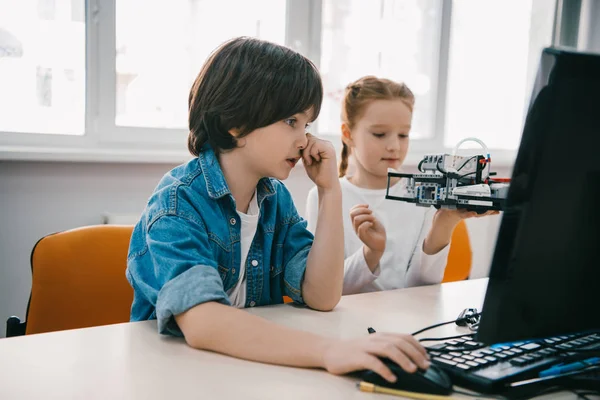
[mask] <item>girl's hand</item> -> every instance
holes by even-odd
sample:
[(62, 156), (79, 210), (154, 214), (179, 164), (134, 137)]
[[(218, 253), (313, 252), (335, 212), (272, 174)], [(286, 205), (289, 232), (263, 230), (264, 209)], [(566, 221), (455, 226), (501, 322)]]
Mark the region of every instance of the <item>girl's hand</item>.
[(468, 211), (464, 209), (449, 209), (439, 208), (433, 218), (432, 225), (428, 234), (423, 243), (423, 250), (425, 254), (431, 255), (436, 254), (449, 244), (454, 229), (461, 220), (471, 218), (476, 218), (499, 214), (499, 211), (488, 211), (482, 214), (479, 214), (474, 211)]
[(394, 334), (376, 333), (358, 339), (337, 341), (332, 342), (323, 353), (323, 367), (329, 372), (335, 374), (344, 374), (354, 371), (367, 369), (375, 372), (390, 382), (395, 382), (396, 378), (385, 364), (379, 358), (387, 358), (393, 361), (406, 371), (411, 373), (416, 372), (417, 368), (426, 369), (430, 366), (429, 357), (424, 347), (411, 335), (403, 334)]
[(320, 188), (325, 189), (329, 189), (339, 183), (337, 172), (337, 166), (334, 146), (328, 141), (322, 140), (317, 138), (311, 134), (307, 132), (308, 143), (306, 148), (301, 153), (304, 166), (310, 179)]
[(486, 211), (485, 213), (479, 214), (474, 211), (469, 211), (465, 209), (449, 209), (439, 208), (434, 217), (434, 225), (441, 222), (441, 223), (448, 224), (454, 226), (464, 219), (475, 218), (479, 218), (492, 215), (498, 215), (500, 211)]
[(350, 213), (353, 229), (361, 241), (373, 252), (384, 253), (386, 242), (386, 232), (384, 227), (381, 223), (372, 213), (367, 204), (358, 204), (351, 208)]

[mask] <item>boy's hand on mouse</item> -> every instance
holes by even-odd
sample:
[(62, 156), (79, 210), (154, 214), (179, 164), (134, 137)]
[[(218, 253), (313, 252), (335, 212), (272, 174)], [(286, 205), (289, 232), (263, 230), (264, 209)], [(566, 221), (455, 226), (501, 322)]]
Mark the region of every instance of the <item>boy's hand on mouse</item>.
[(337, 168), (335, 150), (331, 142), (319, 139), (311, 134), (307, 132), (308, 143), (305, 149), (301, 153), (303, 163), (309, 177), (319, 188), (328, 189), (339, 183), (337, 172)]
[(396, 378), (392, 372), (379, 358), (388, 358), (393, 361), (406, 371), (410, 373), (416, 372), (417, 368), (426, 369), (430, 366), (429, 357), (425, 349), (413, 336), (406, 334), (396, 334), (376, 333), (359, 339), (335, 341), (323, 352), (323, 367), (329, 372), (337, 375), (362, 370), (372, 370), (390, 382), (395, 382)]
[(370, 270), (374, 271), (379, 261), (385, 250), (387, 237), (385, 228), (381, 222), (372, 214), (372, 211), (367, 204), (358, 204), (351, 208), (350, 213), (351, 220), (354, 231), (365, 246), (363, 250), (365, 258)]

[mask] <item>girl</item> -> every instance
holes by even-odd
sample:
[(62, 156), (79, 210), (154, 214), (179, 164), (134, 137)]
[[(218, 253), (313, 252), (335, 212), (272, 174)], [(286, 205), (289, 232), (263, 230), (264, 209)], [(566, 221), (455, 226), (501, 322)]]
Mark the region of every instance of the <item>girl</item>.
[[(190, 346), (257, 361), (304, 367), (322, 367), (333, 373), (344, 373), (360, 369), (372, 369), (390, 381), (396, 380), (391, 372), (376, 356), (388, 357), (409, 371), (429, 367), (425, 350), (412, 337), (404, 335), (370, 335), (355, 341), (341, 341), (289, 329), (244, 312), (240, 308), (281, 303), (284, 295), (317, 310), (332, 310), (340, 299), (343, 281), (343, 238), (337, 233), (342, 229), (341, 190), (336, 174), (336, 161), (332, 145), (305, 133), (306, 126), (318, 116), (322, 99), (321, 79), (314, 65), (300, 54), (282, 46), (250, 38), (237, 38), (223, 45), (210, 56), (193, 84), (189, 98), (189, 150), (196, 157), (166, 174), (157, 186), (133, 232), (128, 258), (127, 277), (134, 290), (131, 321), (157, 319), (160, 333), (183, 336)], [(286, 179), (300, 157), (318, 193), (319, 225), (314, 237), (306, 228), (306, 223), (298, 214), (289, 193), (279, 179)]]
[[(343, 194), (342, 207), (344, 214), (345, 253), (343, 294), (366, 292), (440, 283), (444, 274), (452, 231), (461, 219), (477, 216), (477, 213), (463, 210), (429, 209), (408, 203), (385, 200), (388, 167), (399, 169), (407, 153), (414, 101), (414, 95), (406, 85), (368, 75), (350, 84), (346, 89), (342, 107), (342, 141), (343, 145), (339, 174)], [(312, 189), (309, 193), (307, 203), (308, 230), (321, 229), (318, 190)], [(354, 174), (347, 177), (348, 158), (351, 153), (356, 166)], [(401, 184), (396, 184), (390, 188), (390, 194), (400, 195), (403, 188)]]

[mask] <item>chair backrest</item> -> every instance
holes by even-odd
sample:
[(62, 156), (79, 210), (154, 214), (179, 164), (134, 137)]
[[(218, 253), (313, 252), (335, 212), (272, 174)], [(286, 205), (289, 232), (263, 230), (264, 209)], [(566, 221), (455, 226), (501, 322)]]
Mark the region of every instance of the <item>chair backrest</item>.
[(472, 264), (472, 252), (467, 227), (465, 221), (463, 220), (456, 226), (452, 235), (447, 264), (442, 282), (450, 282), (468, 279), (471, 270)]
[(128, 248), (133, 226), (98, 225), (84, 227), (44, 236), (35, 246), (31, 255), (32, 277), (32, 288), (26, 323), (26, 334), (38, 333), (103, 325), (129, 321), (130, 309), (133, 297), (133, 290), (125, 278)]
[[(472, 266), (472, 251), (467, 227), (464, 220), (459, 222), (453, 231), (447, 264), (442, 282), (450, 282), (468, 279)], [(284, 296), (284, 303), (290, 303), (292, 302), (291, 298)]]

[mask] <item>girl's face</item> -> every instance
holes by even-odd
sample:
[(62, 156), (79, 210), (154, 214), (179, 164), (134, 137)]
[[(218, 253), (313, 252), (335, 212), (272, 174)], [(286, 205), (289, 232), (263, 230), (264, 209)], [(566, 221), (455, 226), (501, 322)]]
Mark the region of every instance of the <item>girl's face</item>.
[(308, 140), (306, 134), (311, 115), (310, 109), (305, 112), (298, 113), (283, 120), (255, 130), (246, 136), (242, 138), (236, 150), (248, 166), (249, 172), (258, 177), (271, 177), (281, 180), (286, 179), (295, 165), (300, 159), (302, 149), (306, 147)]
[(412, 113), (407, 105), (400, 98), (392, 100), (374, 100), (368, 103), (362, 115), (356, 123), (351, 132), (345, 124), (342, 127), (345, 143), (350, 146), (352, 153), (357, 164), (357, 173), (376, 178), (387, 178), (387, 168), (399, 169), (407, 154), (412, 117)]

